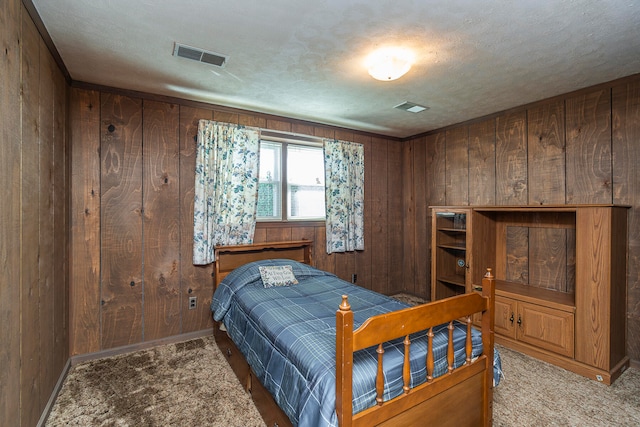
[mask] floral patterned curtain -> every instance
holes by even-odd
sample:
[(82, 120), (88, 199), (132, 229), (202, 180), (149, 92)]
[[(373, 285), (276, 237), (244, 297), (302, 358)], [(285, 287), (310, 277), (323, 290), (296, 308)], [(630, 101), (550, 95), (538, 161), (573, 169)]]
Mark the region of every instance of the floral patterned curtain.
[(214, 262), (214, 246), (252, 243), (255, 230), (259, 164), (259, 129), (200, 119), (197, 140), (197, 154), (195, 174), (193, 264), (200, 265)]
[(326, 223), (326, 253), (364, 250), (364, 147), (360, 144), (336, 140), (324, 140), (325, 175)]

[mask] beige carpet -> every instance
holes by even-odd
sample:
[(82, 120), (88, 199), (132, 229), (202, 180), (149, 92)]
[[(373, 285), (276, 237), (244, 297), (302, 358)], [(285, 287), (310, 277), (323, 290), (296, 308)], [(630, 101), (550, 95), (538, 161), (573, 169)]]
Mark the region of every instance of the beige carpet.
[(578, 427), (623, 426), (640, 426), (640, 370), (628, 369), (610, 386), (605, 385), (501, 346), (496, 346), (501, 354), (502, 366), (505, 377), (494, 391), (494, 426), (574, 426)]
[[(215, 344), (213, 337), (209, 336), (181, 343), (162, 346), (129, 354), (87, 362), (71, 368), (45, 425), (50, 426), (239, 426), (264, 426), (262, 419)], [(502, 365), (505, 376), (494, 392), (494, 426), (640, 426), (640, 371), (630, 368), (610, 387), (497, 345), (502, 357)], [(396, 296), (400, 299), (413, 303), (412, 296)]]
[(133, 427), (152, 426), (234, 426), (241, 427), (264, 426), (263, 420), (249, 397), (243, 389), (211, 336), (176, 344), (171, 344), (137, 352), (83, 363), (71, 368), (45, 425), (50, 426), (129, 426)]

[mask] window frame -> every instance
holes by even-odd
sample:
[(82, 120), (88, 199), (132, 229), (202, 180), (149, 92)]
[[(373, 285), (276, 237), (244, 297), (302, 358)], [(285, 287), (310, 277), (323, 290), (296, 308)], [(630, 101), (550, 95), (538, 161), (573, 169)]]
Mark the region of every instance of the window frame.
[[(288, 175), (288, 146), (309, 147), (318, 148), (323, 151), (323, 139), (306, 135), (291, 134), (271, 131), (262, 131), (260, 137), (260, 143), (264, 142), (277, 143), (281, 144), (281, 156), (280, 160), (281, 174), (280, 190), (281, 206), (281, 216), (279, 219), (273, 218), (260, 218), (256, 213), (256, 223), (270, 227), (274, 227), (294, 223), (297, 225), (318, 225), (325, 224), (326, 218), (326, 205), (323, 218), (301, 218), (297, 219), (288, 217), (288, 192), (289, 188)], [(326, 191), (326, 182), (323, 187)]]

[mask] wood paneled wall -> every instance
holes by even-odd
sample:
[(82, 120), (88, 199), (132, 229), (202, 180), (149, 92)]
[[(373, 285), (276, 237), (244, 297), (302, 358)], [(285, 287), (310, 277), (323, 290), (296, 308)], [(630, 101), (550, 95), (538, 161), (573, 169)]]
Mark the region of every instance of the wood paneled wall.
[(36, 426), (68, 359), (68, 233), (68, 156), (66, 126), (67, 122), (67, 84), (28, 13), (17, 0), (7, 0), (0, 4), (0, 39), (2, 43), (0, 70), (2, 88), (0, 102), (0, 172), (2, 179), (2, 200), (0, 204), (0, 263), (0, 309), (1, 315), (0, 344), (0, 426)]
[[(449, 205), (517, 205), (611, 203), (629, 205), (628, 222), (629, 259), (627, 281), (627, 339), (629, 357), (640, 361), (640, 170), (640, 76), (637, 75), (503, 112), (412, 138), (404, 142), (405, 173), (404, 180), (405, 194), (411, 197), (410, 206)], [(424, 268), (425, 249), (431, 241), (428, 226), (427, 214), (415, 209), (410, 211), (405, 224), (405, 270), (416, 272), (415, 276), (407, 275), (406, 283), (417, 295), (428, 296)]]
[[(392, 293), (403, 289), (403, 241), (402, 142), (373, 135), (276, 117), (211, 107), (201, 104), (143, 98), (139, 95), (111, 90), (73, 87), (70, 96), (70, 133), (72, 153), (71, 254), (71, 355), (84, 354), (206, 329), (212, 327), (209, 306), (213, 291), (212, 268), (192, 265), (192, 251), (195, 141), (198, 119), (210, 119), (281, 131), (360, 142), (365, 146), (365, 250), (353, 253), (326, 255), (324, 223), (257, 224), (255, 242), (307, 239), (314, 241), (313, 263), (349, 281), (355, 273), (359, 285), (385, 293)], [(198, 297), (196, 310), (188, 310), (188, 297)]]

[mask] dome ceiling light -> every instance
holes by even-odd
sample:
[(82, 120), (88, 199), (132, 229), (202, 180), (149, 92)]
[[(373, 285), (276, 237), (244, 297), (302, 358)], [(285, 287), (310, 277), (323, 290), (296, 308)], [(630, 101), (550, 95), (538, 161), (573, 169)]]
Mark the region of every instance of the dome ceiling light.
[(382, 48), (372, 53), (366, 60), (366, 64), (369, 74), (374, 78), (381, 81), (392, 81), (401, 77), (409, 71), (415, 59), (413, 54), (410, 50), (401, 48)]

